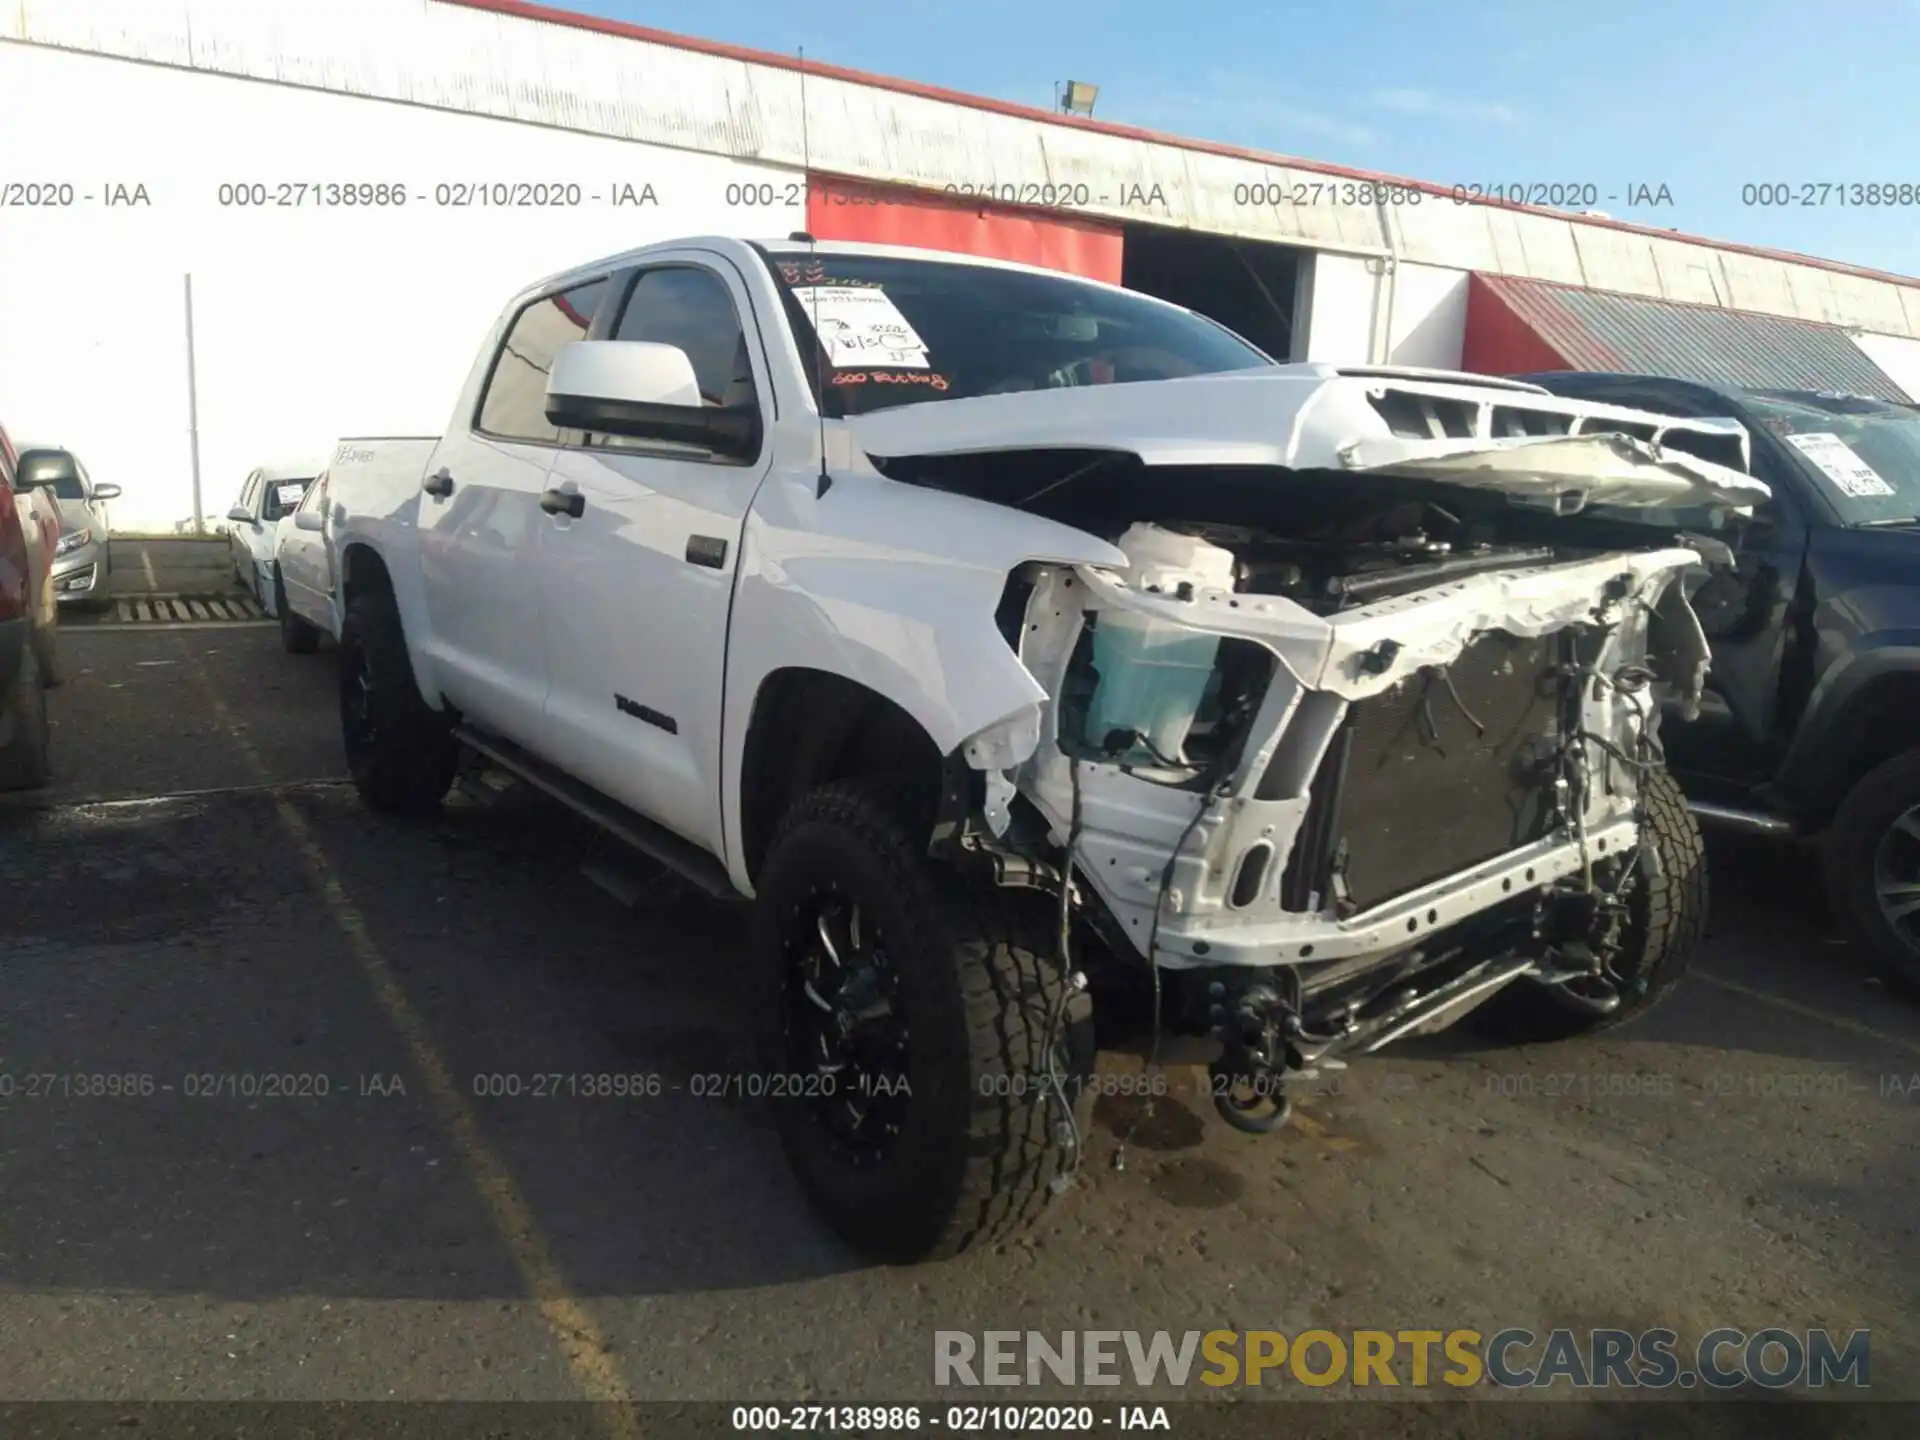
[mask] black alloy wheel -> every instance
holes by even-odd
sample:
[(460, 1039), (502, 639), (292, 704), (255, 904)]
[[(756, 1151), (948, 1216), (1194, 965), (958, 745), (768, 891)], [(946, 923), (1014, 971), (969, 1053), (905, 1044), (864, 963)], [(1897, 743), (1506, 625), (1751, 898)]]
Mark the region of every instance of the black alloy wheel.
[(835, 1148), (857, 1168), (881, 1162), (900, 1138), (911, 1102), (908, 1071), (910, 1035), (899, 982), (877, 924), (846, 891), (829, 882), (790, 907), (785, 948), (790, 968), (786, 996), (786, 1037), (794, 1087)]
[(1875, 849), (1873, 885), (1879, 908), (1889, 927), (1900, 940), (1920, 955), (1920, 805), (1896, 815), (1883, 833)]

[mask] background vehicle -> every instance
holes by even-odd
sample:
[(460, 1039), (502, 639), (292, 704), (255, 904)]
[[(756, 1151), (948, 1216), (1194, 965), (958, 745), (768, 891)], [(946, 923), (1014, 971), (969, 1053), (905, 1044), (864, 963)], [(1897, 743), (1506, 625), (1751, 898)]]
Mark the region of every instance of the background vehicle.
[[(1672, 991), (1705, 918), (1699, 836), (1653, 751), (1651, 684), (1694, 693), (1707, 659), (1678, 580), (1700, 558), (1644, 508), (1750, 506), (1765, 490), (1741, 470), (1607, 433), (1650, 418), (1479, 376), (1274, 363), (1211, 320), (1132, 292), (1027, 267), (875, 247), (705, 238), (616, 256), (525, 291), (497, 321), (442, 438), (341, 441), (328, 467), (343, 594), (341, 713), (348, 767), (367, 802), (392, 811), (436, 806), (471, 756), (537, 785), (716, 894), (753, 897), (761, 1082), (805, 1191), (843, 1237), (887, 1260), (953, 1253), (1031, 1217), (1080, 1164), (1092, 1100), (1093, 998), (1151, 992), (1148, 1019), (1209, 1059), (1221, 1115), (1254, 1132), (1287, 1120), (1287, 1085), (1325, 1062), (1476, 1015), (1515, 1038), (1553, 1039), (1629, 1020)], [(1676, 441), (1740, 459), (1739, 427), (1712, 420), (1666, 425)]]
[(0, 427), (0, 789), (33, 788), (47, 779), (49, 732), (45, 692), (57, 682), (57, 608), (51, 583), (51, 565), (61, 529), (60, 515), (50, 488), (25, 482), (19, 471), (20, 455), (4, 427)]
[(1816, 837), (1836, 914), (1886, 976), (1920, 993), (1920, 410), (1863, 396), (1718, 387), (1652, 376), (1554, 373), (1527, 377), (1560, 394), (1632, 406), (1669, 416), (1729, 415), (1752, 434), (1754, 470), (1774, 491), (1751, 522), (1728, 531), (1733, 563), (1714, 572), (1693, 597), (1715, 657), (1700, 717), (1665, 730), (1668, 759), (1702, 817), (1755, 829)]
[(93, 482), (79, 459), (71, 451), (55, 446), (29, 446), (21, 450), (19, 469), (27, 484), (44, 487), (57, 503), (62, 527), (51, 568), (53, 590), (58, 604), (100, 608), (109, 603), (111, 566), (109, 502), (123, 493), (118, 485)]
[(282, 517), (275, 528), (274, 555), (275, 611), (280, 621), (283, 646), (291, 653), (313, 653), (323, 635), (338, 638), (340, 619), (337, 608), (332, 552), (326, 527), (328, 475), (322, 471), (292, 512)]
[(234, 578), (270, 613), (274, 613), (273, 565), (277, 523), (296, 509), (321, 466), (316, 463), (263, 466), (250, 473), (236, 503), (227, 514)]

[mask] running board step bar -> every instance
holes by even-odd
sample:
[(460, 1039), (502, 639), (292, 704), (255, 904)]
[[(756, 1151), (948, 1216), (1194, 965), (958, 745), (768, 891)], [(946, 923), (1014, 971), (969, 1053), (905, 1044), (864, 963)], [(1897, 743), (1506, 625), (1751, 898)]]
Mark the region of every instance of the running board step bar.
[(1783, 817), (1769, 813), (1695, 801), (1689, 803), (1689, 808), (1701, 824), (1756, 833), (1784, 836), (1794, 833), (1793, 823)]
[(614, 838), (663, 865), (709, 895), (722, 899), (740, 899), (725, 869), (717, 857), (591, 787), (576, 780), (510, 742), (460, 725), (454, 729), (454, 737), (490, 762), (564, 804)]

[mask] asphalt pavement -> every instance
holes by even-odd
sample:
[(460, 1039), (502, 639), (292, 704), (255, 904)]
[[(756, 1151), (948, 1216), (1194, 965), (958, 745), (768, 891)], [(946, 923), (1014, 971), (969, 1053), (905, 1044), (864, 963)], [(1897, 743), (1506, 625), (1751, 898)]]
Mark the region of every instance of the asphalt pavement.
[(1146, 1117), (1125, 1097), (1101, 1101), (1090, 1163), (1049, 1224), (1016, 1242), (940, 1266), (877, 1269), (840, 1249), (806, 1210), (758, 1103), (696, 1094), (697, 1077), (744, 1071), (742, 913), (664, 882), (627, 910), (581, 875), (597, 841), (570, 816), (539, 803), (455, 804), (434, 821), (401, 823), (366, 812), (341, 780), (331, 654), (286, 656), (273, 630), (133, 628), (66, 635), (66, 684), (54, 697), (56, 784), (40, 798), (0, 803), (0, 1399), (933, 1401), (934, 1331), (1599, 1327), (1871, 1329), (1874, 1397), (1920, 1400), (1920, 1009), (1888, 996), (1832, 932), (1802, 858), (1774, 847), (1714, 844), (1715, 918), (1697, 973), (1666, 1006), (1617, 1036), (1507, 1051), (1452, 1034), (1406, 1044), (1328, 1080), (1286, 1132), (1255, 1139), (1224, 1127), (1187, 1069)]

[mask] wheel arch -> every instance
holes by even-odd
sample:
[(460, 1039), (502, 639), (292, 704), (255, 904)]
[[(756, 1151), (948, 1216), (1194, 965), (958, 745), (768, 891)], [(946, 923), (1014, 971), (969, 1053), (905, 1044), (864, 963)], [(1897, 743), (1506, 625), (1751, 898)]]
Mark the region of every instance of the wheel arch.
[(1825, 825), (1857, 782), (1877, 766), (1909, 749), (1920, 748), (1920, 649), (1900, 644), (1870, 651), (1850, 662), (1843, 671), (1823, 683), (1808, 706), (1779, 770), (1778, 791), (1811, 828)]
[(436, 710), (445, 708), (430, 645), (424, 643), (428, 635), (423, 599), (420, 594), (418, 578), (392, 566), (382, 549), (368, 538), (350, 534), (342, 539), (338, 559), (337, 601), (341, 629), (354, 599), (366, 594), (384, 594), (391, 598), (400, 616), (413, 671), (423, 698)]
[(794, 664), (769, 672), (755, 694), (741, 751), (736, 812), (737, 866), (750, 882), (759, 874), (773, 835), (790, 807), (813, 789), (838, 781), (867, 781), (911, 832), (931, 834), (940, 807), (947, 757), (922, 721), (893, 699), (845, 674)]

